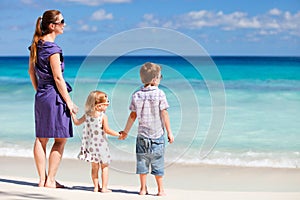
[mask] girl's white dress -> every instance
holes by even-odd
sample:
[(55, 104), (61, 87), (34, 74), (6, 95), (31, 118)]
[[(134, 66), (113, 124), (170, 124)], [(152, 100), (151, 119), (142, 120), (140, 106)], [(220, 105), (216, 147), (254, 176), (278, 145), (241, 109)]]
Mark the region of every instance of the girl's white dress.
[(111, 160), (110, 151), (109, 152), (108, 142), (105, 134), (102, 128), (102, 119), (104, 114), (102, 111), (99, 116), (99, 117), (96, 118), (86, 115), (86, 120), (83, 127), (83, 132), (81, 149), (78, 158), (85, 161), (90, 162), (105, 164), (109, 164)]

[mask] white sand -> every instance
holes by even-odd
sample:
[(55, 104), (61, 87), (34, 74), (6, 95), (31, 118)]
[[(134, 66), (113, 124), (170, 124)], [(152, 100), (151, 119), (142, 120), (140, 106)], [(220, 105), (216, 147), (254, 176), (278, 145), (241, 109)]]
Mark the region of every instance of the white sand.
[[(182, 199), (186, 200), (193, 199), (203, 199), (207, 200), (212, 199), (221, 200), (225, 199), (232, 200), (236, 199), (251, 200), (275, 200), (279, 199), (286, 200), (300, 200), (300, 169), (253, 168), (248, 168), (221, 166), (214, 166), (204, 165), (198, 166), (172, 165), (167, 168), (164, 183), (167, 197), (159, 197), (153, 196), (157, 193), (155, 181), (152, 175), (148, 175), (148, 188), (150, 195), (142, 196), (138, 196), (139, 186), (139, 182), (138, 175), (121, 172), (111, 169), (110, 173), (109, 188), (114, 191), (108, 194), (96, 193), (93, 192), (93, 186), (90, 177), (90, 165), (82, 161), (69, 159), (64, 159), (60, 167), (57, 178), (60, 183), (68, 187), (68, 189), (60, 189), (38, 188), (37, 185), (38, 178), (33, 159), (31, 158), (0, 157), (0, 199), (95, 199), (110, 199), (114, 200), (125, 199)], [(128, 163), (113, 163), (119, 169), (134, 166)]]

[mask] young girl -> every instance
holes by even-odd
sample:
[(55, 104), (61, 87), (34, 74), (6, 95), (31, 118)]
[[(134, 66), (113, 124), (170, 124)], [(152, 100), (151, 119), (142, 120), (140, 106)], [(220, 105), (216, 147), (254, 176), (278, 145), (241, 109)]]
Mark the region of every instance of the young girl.
[[(111, 160), (110, 155), (107, 139), (105, 134), (109, 134), (113, 136), (117, 136), (121, 139), (123, 139), (121, 134), (109, 128), (108, 123), (108, 119), (104, 112), (109, 104), (109, 101), (106, 94), (100, 91), (92, 91), (89, 95), (86, 101), (85, 108), (85, 114), (80, 118), (78, 120), (74, 114), (72, 116), (74, 124), (77, 125), (84, 123), (81, 150), (78, 156), (79, 159), (84, 161), (91, 162), (92, 171), (91, 174), (94, 186), (94, 192), (112, 192), (107, 188), (108, 180), (108, 166)], [(101, 190), (98, 179), (98, 173), (100, 166), (102, 171), (102, 190)]]

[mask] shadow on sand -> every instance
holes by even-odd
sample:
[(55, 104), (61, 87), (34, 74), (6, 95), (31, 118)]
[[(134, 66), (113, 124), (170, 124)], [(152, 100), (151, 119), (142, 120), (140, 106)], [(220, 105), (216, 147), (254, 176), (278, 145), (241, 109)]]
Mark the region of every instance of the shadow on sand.
[[(6, 197), (10, 196), (14, 196), (31, 199), (48, 199), (52, 200), (57, 199), (52, 197), (40, 194), (30, 193), (23, 194), (18, 192), (13, 193), (15, 194), (5, 192), (0, 190), (0, 196), (6, 196)], [(33, 187), (37, 187), (38, 185), (39, 184), (35, 183), (24, 181), (8, 179), (0, 178), (0, 182), (8, 183), (18, 185), (28, 186)], [(82, 191), (93, 192), (94, 187), (79, 186), (75, 186), (69, 187), (65, 186), (64, 188), (60, 188), (58, 189), (74, 190), (78, 190)], [(122, 189), (112, 189), (112, 192), (117, 193), (132, 194), (137, 195), (140, 194), (136, 191), (130, 191)]]

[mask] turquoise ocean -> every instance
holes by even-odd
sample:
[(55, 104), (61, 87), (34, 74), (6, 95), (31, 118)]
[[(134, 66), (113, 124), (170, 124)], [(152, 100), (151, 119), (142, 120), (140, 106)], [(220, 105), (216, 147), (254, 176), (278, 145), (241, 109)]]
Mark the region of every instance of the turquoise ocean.
[[(178, 56), (123, 56), (115, 59), (106, 66), (107, 57), (95, 57), (92, 62), (84, 62), (86, 57), (82, 56), (65, 56), (65, 79), (73, 86), (73, 90), (70, 94), (80, 110), (79, 115), (83, 114), (85, 100), (89, 92), (94, 89), (98, 89), (107, 93), (111, 103), (107, 111), (110, 127), (116, 130), (123, 129), (129, 112), (128, 108), (131, 94), (141, 86), (138, 71), (139, 66), (143, 63), (149, 61), (161, 64), (163, 77), (160, 87), (166, 93), (170, 106), (168, 110), (175, 140), (174, 144), (166, 145), (166, 160), (171, 163), (196, 164), (210, 164), (236, 166), (288, 168), (300, 168), (300, 57), (286, 57), (216, 56), (212, 58), (222, 80), (207, 80), (186, 59)], [(35, 137), (33, 112), (34, 92), (27, 72), (28, 68), (28, 57), (0, 57), (0, 156), (33, 157), (32, 149)], [(112, 137), (108, 137), (113, 160), (126, 161), (135, 161), (135, 150), (136, 122), (127, 139), (122, 142)], [(224, 119), (216, 123), (222, 123), (219, 134), (210, 153), (204, 158), (199, 155), (211, 122), (213, 106), (221, 106), (225, 110)], [(65, 150), (64, 158), (76, 158), (80, 148), (81, 138), (81, 127), (74, 127), (74, 137), (68, 140)], [(212, 103), (210, 89), (207, 85), (207, 81), (224, 85), (224, 88), (218, 92), (224, 93), (225, 99), (224, 104), (216, 105)], [(214, 83), (210, 87), (214, 87)]]

